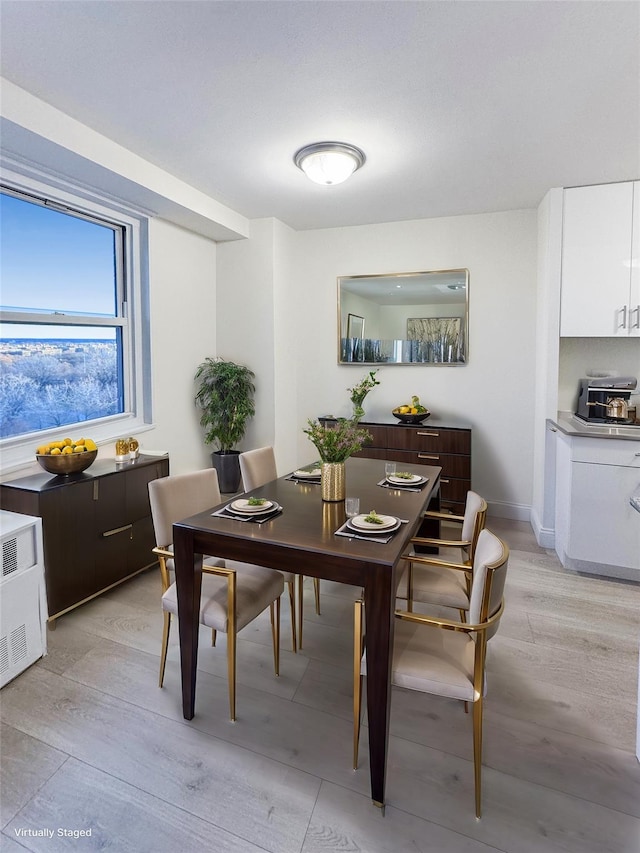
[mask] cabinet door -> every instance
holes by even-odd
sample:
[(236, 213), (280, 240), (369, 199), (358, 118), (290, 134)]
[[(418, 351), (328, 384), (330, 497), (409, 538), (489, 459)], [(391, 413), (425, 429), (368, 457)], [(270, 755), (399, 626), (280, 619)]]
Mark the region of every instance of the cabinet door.
[(640, 489), (640, 471), (636, 468), (578, 462), (573, 462), (571, 473), (571, 514), (569, 530), (568, 556), (575, 559), (638, 570), (640, 580), (640, 515), (630, 506), (629, 498)]
[(562, 256), (561, 315), (561, 336), (628, 336), (630, 327), (637, 319), (636, 306), (630, 303), (632, 266), (631, 258), (633, 202), (634, 186), (632, 182), (565, 189), (564, 200)]
[(634, 212), (631, 269), (631, 286), (629, 303), (630, 305), (628, 323), (630, 336), (640, 337), (640, 181), (635, 181), (634, 186), (633, 210)]

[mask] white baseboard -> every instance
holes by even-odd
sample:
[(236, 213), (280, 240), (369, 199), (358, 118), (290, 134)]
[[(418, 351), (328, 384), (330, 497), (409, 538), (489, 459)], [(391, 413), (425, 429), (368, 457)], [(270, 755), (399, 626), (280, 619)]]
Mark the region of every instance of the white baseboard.
[(555, 549), (555, 528), (546, 528), (541, 525), (538, 515), (533, 507), (531, 508), (530, 519), (529, 518), (537, 542), (540, 547), (547, 549)]
[(490, 516), (528, 522), (530, 521), (531, 507), (527, 505), (514, 504), (498, 501), (488, 501), (488, 515)]

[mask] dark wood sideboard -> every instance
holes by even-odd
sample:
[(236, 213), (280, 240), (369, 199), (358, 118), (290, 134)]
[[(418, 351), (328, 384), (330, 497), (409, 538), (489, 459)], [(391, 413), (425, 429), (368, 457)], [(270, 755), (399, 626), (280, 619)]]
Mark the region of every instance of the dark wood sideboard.
[(52, 628), (57, 617), (154, 564), (152, 552), (155, 542), (148, 493), (148, 482), (169, 474), (169, 458), (140, 455), (135, 461), (117, 464), (113, 459), (98, 460), (84, 472), (66, 477), (52, 475), (42, 471), (0, 484), (0, 508), (42, 518), (49, 622)]
[[(397, 462), (399, 471), (405, 466), (409, 467), (413, 464), (432, 465), (442, 467), (440, 483), (440, 510), (463, 515), (467, 492), (471, 487), (471, 461), (472, 431), (471, 426), (431, 416), (421, 424), (410, 425), (401, 423), (392, 418), (388, 421), (361, 421), (359, 425), (369, 431), (374, 440), (356, 455), (367, 458), (384, 459)], [(332, 418), (319, 418), (323, 422), (331, 422)]]

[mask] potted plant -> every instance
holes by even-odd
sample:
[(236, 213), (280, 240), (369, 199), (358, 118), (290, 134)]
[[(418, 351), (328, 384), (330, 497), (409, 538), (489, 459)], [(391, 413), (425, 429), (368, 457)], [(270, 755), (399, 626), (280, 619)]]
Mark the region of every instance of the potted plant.
[(330, 425), (323, 424), (316, 420), (308, 419), (308, 428), (303, 430), (315, 446), (321, 458), (321, 483), (322, 499), (326, 501), (340, 501), (345, 499), (345, 460), (355, 453), (359, 452), (365, 444), (373, 440), (371, 435), (367, 430), (358, 428), (354, 420), (340, 418)]
[(199, 365), (194, 379), (199, 383), (195, 399), (196, 404), (202, 411), (200, 423), (205, 429), (205, 443), (217, 445), (219, 449), (212, 452), (212, 465), (217, 469), (221, 493), (232, 493), (238, 490), (241, 477), (239, 462), (239, 451), (233, 448), (245, 435), (247, 422), (255, 413), (254, 395), (255, 387), (253, 382), (255, 375), (248, 367), (218, 358), (208, 358)]

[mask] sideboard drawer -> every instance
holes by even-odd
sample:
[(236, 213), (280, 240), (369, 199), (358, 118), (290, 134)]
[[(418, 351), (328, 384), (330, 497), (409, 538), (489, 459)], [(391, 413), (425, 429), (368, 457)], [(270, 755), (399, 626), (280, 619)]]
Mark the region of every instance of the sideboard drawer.
[(390, 449), (384, 450), (373, 447), (369, 453), (365, 447), (364, 454), (372, 458), (382, 458), (394, 461), (401, 466), (422, 465), (434, 465), (442, 468), (442, 476), (471, 480), (471, 461), (470, 456), (452, 454), (419, 452)]
[(471, 433), (467, 430), (432, 428), (421, 426), (420, 428), (392, 427), (387, 430), (388, 446), (400, 449), (471, 455)]

